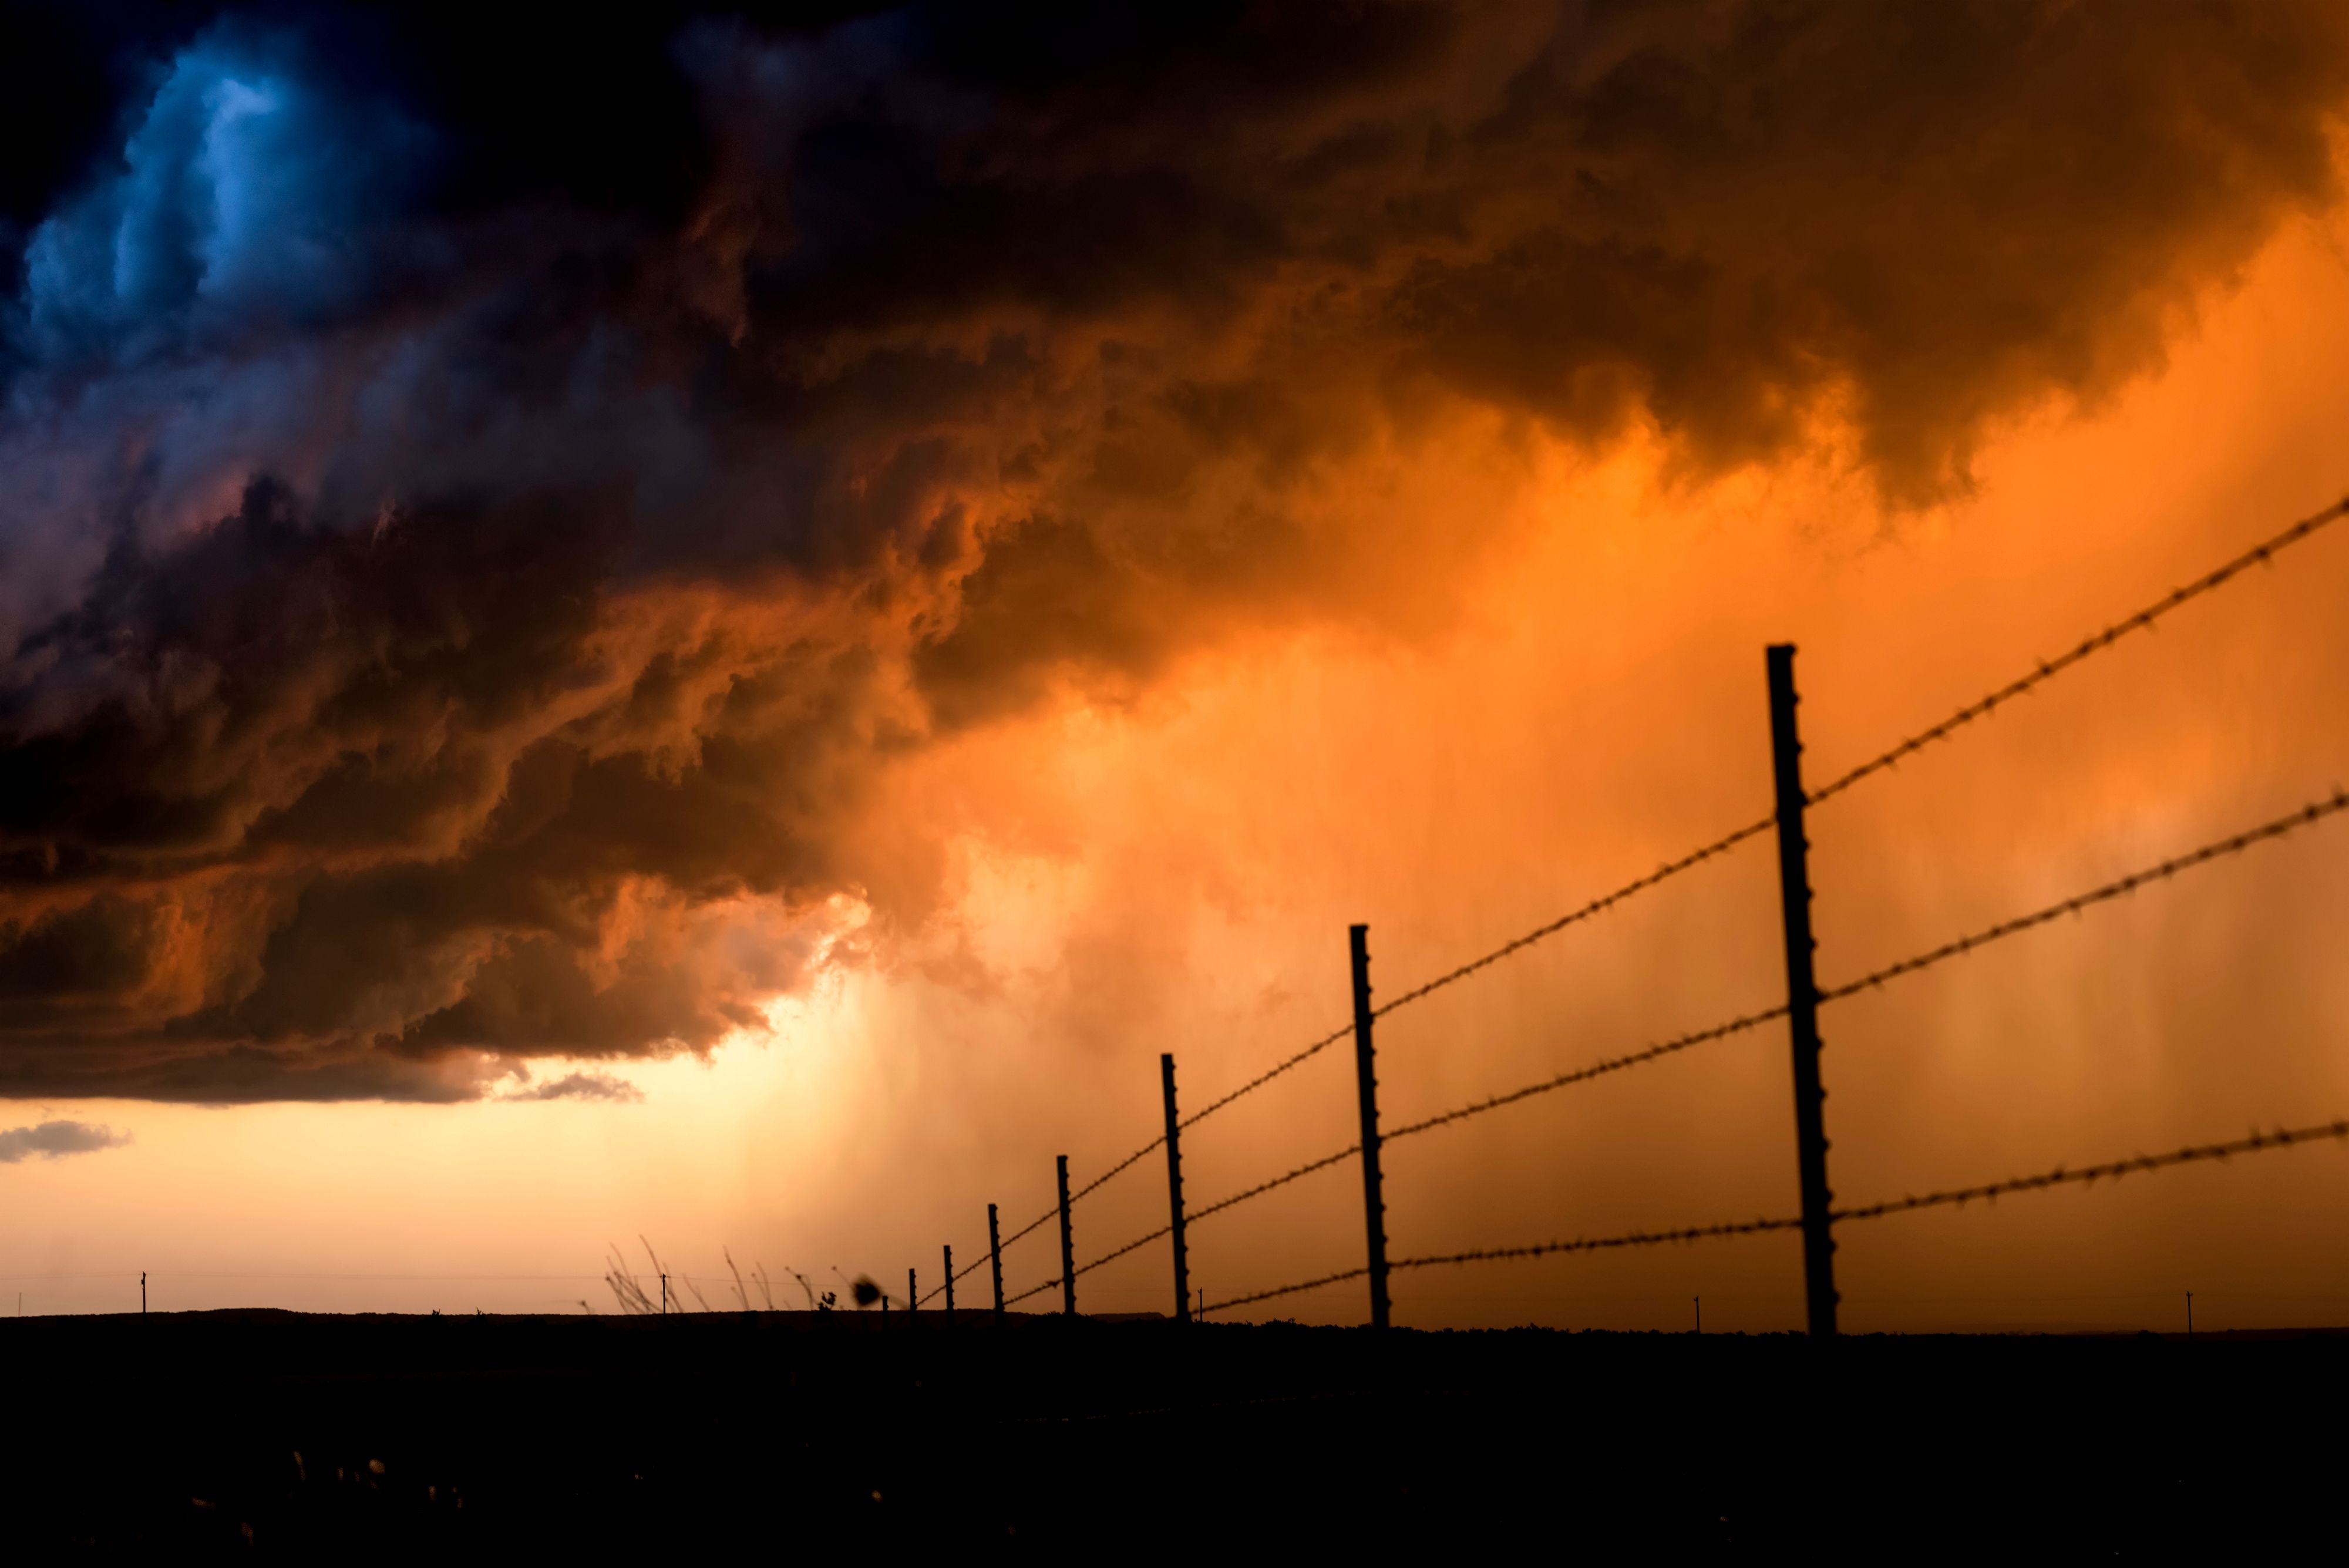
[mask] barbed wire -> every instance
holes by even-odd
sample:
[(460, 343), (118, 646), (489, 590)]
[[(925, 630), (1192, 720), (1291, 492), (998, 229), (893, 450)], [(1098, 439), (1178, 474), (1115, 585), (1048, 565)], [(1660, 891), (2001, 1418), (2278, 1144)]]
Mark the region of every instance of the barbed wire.
[(2049, 906), (2003, 921), (1819, 992), (1821, 1003), (1837, 1001), (2049, 922), (2096, 904), (2122, 897), (2150, 882), (2240, 851), (2255, 844), (2280, 837), (2349, 808), (2349, 794), (2337, 787), (2330, 798), (2314, 802), (2271, 820)]
[(1759, 1218), (1750, 1220), (1720, 1223), (1655, 1231), (1638, 1231), (1600, 1238), (1581, 1238), (1521, 1246), (1468, 1250), (1454, 1253), (1410, 1257), (1391, 1262), (1390, 1271), (1472, 1262), (1679, 1243), (1692, 1241), (1800, 1229), (1800, 1218)]
[[(1948, 718), (1806, 794), (1806, 805), (1819, 805), (1996, 710), (2136, 631), (2149, 628), (2163, 617), (2308, 537), (2349, 513), (2349, 497), (2300, 520), (2152, 604), (2088, 637), (2073, 649), (1960, 710)], [(1752, 822), (1553, 920), (1401, 994), (1372, 1010), (1373, 1018), (1381, 1017), (1485, 969), (1773, 828), (1775, 814)], [(1185, 1128), (1302, 1064), (1350, 1033), (1350, 1026), (1333, 1032), (1178, 1123)]]
[[(1373, 1008), (1371, 1016), (1376, 1019), (1467, 977), (1544, 939), (1596, 916), (1638, 894), (1730, 849), (1775, 826), (1775, 816), (1751, 823), (1492, 950)], [(1262, 1086), (1354, 1033), (1350, 1024), (1334, 1031), (1179, 1122), (1178, 1127), (1186, 1127)]]
[(1187, 1225), (1282, 1186), (1301, 1177), (1337, 1163), (1360, 1152), (1361, 1145), (1357, 1143), (1335, 1153), (1305, 1164), (1282, 1175), (1186, 1214), (1185, 1221)]
[[(975, 1260), (951, 1274), (952, 1282), (958, 1282), (968, 1275), (988, 1265), (992, 1259), (988, 1250), (981, 1249)], [(920, 1297), (916, 1304), (925, 1304), (944, 1293), (947, 1287), (943, 1282)]]
[(1006, 1298), (1003, 1304), (1007, 1308), (1047, 1290), (1061, 1285), (1064, 1282), (1061, 1276), (1056, 1276), (1027, 1290)]
[(1211, 1303), (1199, 1309), (1201, 1316), (1260, 1301), (1314, 1289), (1363, 1276), (1368, 1272), (1367, 1267), (1359, 1267), (1312, 1280), (1281, 1286)]
[[(2036, 1175), (1908, 1197), (1831, 1211), (1834, 1221), (1869, 1220), (1940, 1206), (1961, 1206), (1978, 1199), (1992, 1200), (2003, 1194), (2119, 1179), (2132, 1172), (2156, 1170), (2321, 1141), (2349, 1142), (2349, 1118), (2297, 1128), (2281, 1128), (2228, 1142), (2186, 1147), (2163, 1155), (2141, 1155), (2077, 1168), (2062, 1167)], [(1388, 1262), (1390, 1271), (1649, 1246), (1801, 1229), (1800, 1217), (1780, 1217), (1656, 1231), (1636, 1231), (1609, 1236), (1400, 1258)], [(1201, 1315), (1364, 1276), (1366, 1266), (1236, 1297), (1202, 1307)]]
[(1169, 1224), (1122, 1246), (1106, 1254), (1074, 1269), (1073, 1275), (1081, 1275), (1170, 1234), (1173, 1227)]
[(1833, 1212), (1837, 1221), (1871, 1219), (1939, 1206), (1961, 1206), (1977, 1199), (1993, 1200), (2002, 1194), (2118, 1179), (2134, 1171), (2151, 1171), (2200, 1161), (2223, 1161), (2235, 1156), (2319, 1141), (2349, 1141), (2349, 1118), (2300, 1128), (2282, 1128), (2267, 1133), (2257, 1132), (2230, 1142), (2185, 1147), (2172, 1152), (2150, 1156), (2142, 1155), (2074, 1169), (2062, 1167), (2037, 1175), (1889, 1200)]
[(1639, 1051), (1557, 1075), (1554, 1077), (1392, 1129), (1382, 1135), (1382, 1141), (1391, 1141), (1473, 1116), (1548, 1092), (1652, 1061), (1695, 1045), (1737, 1033), (1785, 1015), (1788, 1010), (1784, 1003), (1645, 1047)]
[[(2003, 939), (2127, 894), (2142, 886), (2287, 834), (2349, 808), (2349, 794), (2337, 789), (2330, 798), (2310, 804), (2277, 818), (2043, 909), (2010, 919), (1819, 992), (1821, 1003), (1841, 1000)], [(1785, 1016), (1788, 1009), (1782, 1004), (1578, 1069), (1387, 1131), (1383, 1136), (1387, 1142), (1476, 1116), (1546, 1093), (1649, 1062), (1692, 1046), (1728, 1036)]]
[(1165, 1137), (1161, 1134), (1072, 1194), (1069, 1199), (1071, 1206), (1134, 1164), (1147, 1155), (1164, 1145)]
[(1633, 896), (1730, 850), (1744, 841), (1774, 827), (1775, 815), (1749, 824), (1573, 910), (1483, 955), (1402, 993), (1372, 1010), (1373, 1018), (1381, 1017), (1472, 975), (1548, 937), (1604, 912)]
[(2349, 512), (2349, 497), (2295, 523), (2151, 605), (2093, 634), (2073, 649), (1960, 710), (1941, 722), (1860, 764), (1806, 795), (1807, 804), (1818, 805), (1947, 736), (2137, 631), (2151, 628), (2158, 619), (2308, 537)]
[(1322, 1037), (1300, 1051), (1178, 1122), (1178, 1129), (1186, 1128), (1273, 1080), (1352, 1033), (1352, 1026), (1349, 1024)]
[[(1071, 1196), (1071, 1207), (1164, 1143), (1163, 1134), (1116, 1164)], [(1058, 1204), (1054, 1208), (1003, 1241), (1000, 1245), (1006, 1248), (1058, 1215)], [(988, 1262), (989, 1254), (983, 1250), (976, 1260), (951, 1276), (957, 1282)], [(925, 1304), (944, 1293), (946, 1286), (942, 1283), (918, 1298), (918, 1304)]]

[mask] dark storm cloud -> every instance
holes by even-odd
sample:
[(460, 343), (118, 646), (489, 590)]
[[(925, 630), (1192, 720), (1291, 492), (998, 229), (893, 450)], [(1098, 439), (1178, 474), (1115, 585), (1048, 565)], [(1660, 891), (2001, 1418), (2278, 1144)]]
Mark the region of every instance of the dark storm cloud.
[(0, 360), (0, 1093), (212, 1099), (476, 1096), (533, 1056), (623, 1057), (710, 1045), (827, 960), (833, 895), (864, 895), (883, 928), (926, 912), (916, 824), (881, 850), (862, 826), (879, 769), (942, 730), (1026, 707), (1066, 679), (1137, 681), (1231, 627), (1354, 614), (1381, 558), (1440, 577), (1475, 542), (1457, 521), (1377, 534), (1302, 504), (1358, 452), (1479, 405), (1598, 444), (1646, 422), (1700, 474), (1799, 450), (1837, 420), (1893, 501), (1953, 493), (1986, 428), (2053, 395), (2093, 401), (2153, 364), (2179, 306), (2243, 262), (2285, 214), (2332, 200), (2331, 124), (2349, 84), (2349, 21), (2332, 5), (1655, 3), (1547, 6), (818, 7), (717, 16), (652, 6), (594, 29), (501, 24), (452, 7), (123, 8), (103, 27), (69, 7), (17, 12), (7, 79), (75, 84), (74, 112), (32, 117), (0, 188), (16, 281)]
[(52, 1120), (36, 1125), (0, 1130), (0, 1164), (15, 1164), (35, 1155), (47, 1158), (117, 1147), (130, 1141), (129, 1134), (117, 1132), (108, 1127), (65, 1120)]

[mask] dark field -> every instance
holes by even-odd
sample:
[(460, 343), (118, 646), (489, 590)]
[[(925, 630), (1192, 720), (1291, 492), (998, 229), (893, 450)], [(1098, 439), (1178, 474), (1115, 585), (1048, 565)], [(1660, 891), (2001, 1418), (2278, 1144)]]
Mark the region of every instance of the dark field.
[(1208, 1561), (1230, 1556), (1529, 1549), (1547, 1557), (1774, 1558), (1799, 1550), (1853, 1559), (2217, 1557), (2341, 1548), (2349, 1338), (2318, 1335), (2095, 1338), (1851, 1338), (1826, 1347), (1788, 1337), (1395, 1332), (1019, 1318), (1011, 1325), (791, 1314), (649, 1319), (332, 1317), (257, 1312), (0, 1320), (6, 1543), (18, 1562), (70, 1552), (319, 1556), (645, 1552), (741, 1545), (762, 1554), (988, 1547)]

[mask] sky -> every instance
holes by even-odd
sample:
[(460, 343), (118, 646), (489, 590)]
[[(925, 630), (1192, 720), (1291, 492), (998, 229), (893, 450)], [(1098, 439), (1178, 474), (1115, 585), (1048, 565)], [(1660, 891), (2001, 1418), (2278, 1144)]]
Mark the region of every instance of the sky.
[[(742, 1270), (923, 1280), (1050, 1207), (1055, 1154), (1083, 1184), (1156, 1134), (1161, 1052), (1201, 1106), (1348, 1020), (1347, 925), (1367, 923), (1376, 992), (1394, 996), (1767, 811), (1764, 646), (1795, 643), (1809, 778), (1831, 777), (2343, 495), (2349, 233), (2340, 186), (2349, 23), (2333, 5), (1659, 4), (647, 9), (589, 37), (501, 31), (454, 7), (10, 6), (0, 27), (0, 1311), (165, 1309), (616, 1311), (605, 1259), (659, 1257), (715, 1307)], [(2321, 824), (1824, 1012), (1831, 1185), (1853, 1203), (2349, 1116), (2348, 997), (2327, 940), (2349, 914), (2349, 827)], [(2348, 532), (2325, 532), (1813, 814), (1819, 971), (1828, 984), (2275, 816), (2349, 783)], [(1837, 1261), (1847, 1328), (2126, 1327), (2234, 1326), (2349, 1322), (2349, 1150), (2330, 1145), (1845, 1227)], [(1795, 1212), (1787, 1039), (1774, 1024), (1392, 1145), (1384, 1163), (1397, 1256)], [(1758, 840), (1380, 1022), (1381, 1107), (1392, 1126), (1776, 1002), (1785, 993), (1774, 857)], [(1799, 1325), (1800, 1242), (1780, 1234), (1396, 1275), (1397, 1322), (1630, 1328)], [(1342, 1165), (1197, 1225), (1190, 1268), (1212, 1302), (1361, 1262), (1360, 1181)], [(1345, 1147), (1357, 1114), (1342, 1045), (1185, 1133), (1195, 1206)], [(1152, 1155), (1077, 1208), (1081, 1262), (1164, 1223), (1164, 1162)], [(1163, 1241), (1082, 1278), (1090, 1309), (1164, 1310)], [(1244, 1311), (1358, 1322), (1359, 1280)], [(1049, 1225), (1006, 1255), (1015, 1292), (1057, 1272)]]

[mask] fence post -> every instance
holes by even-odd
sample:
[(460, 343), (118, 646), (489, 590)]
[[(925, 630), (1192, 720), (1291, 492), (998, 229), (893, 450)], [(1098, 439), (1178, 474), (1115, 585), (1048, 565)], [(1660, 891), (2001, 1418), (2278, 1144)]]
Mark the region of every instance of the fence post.
[(1056, 1167), (1059, 1204), (1059, 1221), (1065, 1316), (1073, 1317), (1076, 1314), (1072, 1239), (1067, 1155), (1057, 1156)]
[(913, 1319), (918, 1311), (919, 1299), (916, 1282), (916, 1270), (909, 1265), (908, 1273), (908, 1296), (907, 1310), (909, 1328), (914, 1326)]
[(951, 1248), (951, 1244), (944, 1244), (943, 1249), (943, 1259), (945, 1306), (947, 1326), (954, 1326), (955, 1301), (954, 1292), (955, 1277)]
[(993, 1291), (993, 1324), (998, 1328), (1003, 1326), (1005, 1315), (1004, 1286), (1000, 1261), (1000, 1243), (997, 1205), (990, 1203), (988, 1208)]
[(1766, 648), (1788, 1010), (1792, 1047), (1808, 1327), (1815, 1338), (1836, 1335), (1837, 1299), (1834, 1282), (1831, 1192), (1827, 1185), (1820, 1057), (1807, 857), (1794, 668), (1795, 646), (1782, 643)]
[(1367, 1256), (1372, 1327), (1384, 1330), (1389, 1324), (1390, 1308), (1380, 1150), (1366, 924), (1350, 926), (1350, 936), (1367, 1245)]
[(1167, 1154), (1174, 1282), (1177, 1322), (1190, 1321), (1186, 1241), (1179, 1147), (1179, 1127), (1174, 1058), (1171, 1054), (1161, 1054), (1165, 1147)]

